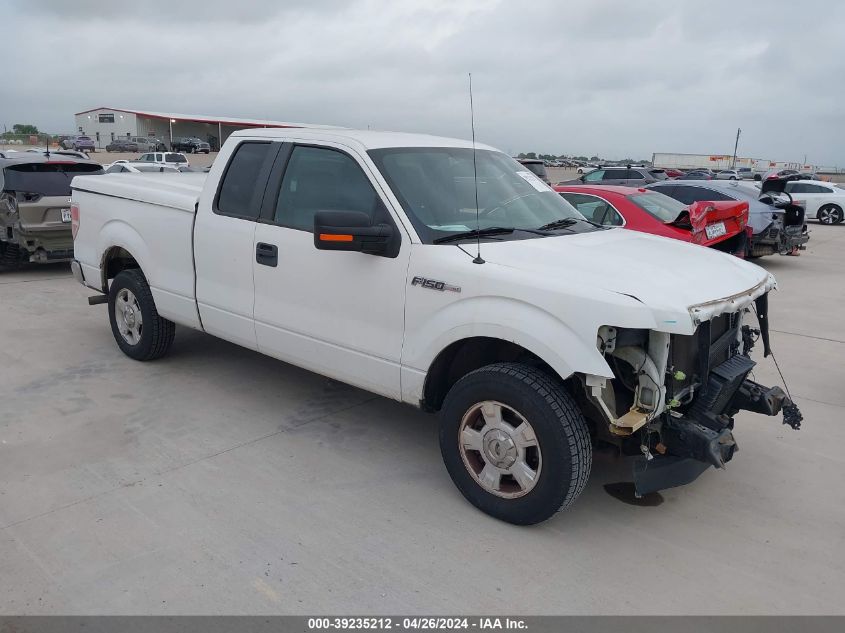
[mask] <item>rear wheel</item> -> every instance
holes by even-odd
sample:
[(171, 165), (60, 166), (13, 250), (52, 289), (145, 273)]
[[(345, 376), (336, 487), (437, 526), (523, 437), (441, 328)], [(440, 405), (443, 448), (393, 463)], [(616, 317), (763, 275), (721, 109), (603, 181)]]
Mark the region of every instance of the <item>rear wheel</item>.
[(514, 524), (527, 525), (541, 522), (571, 505), (582, 491), (587, 481), (591, 467), (592, 453), (587, 423), (571, 396), (545, 373), (525, 365), (513, 363), (499, 363), (480, 368), (461, 378), (448, 393), (441, 412), (440, 429), (440, 446), (445, 465), (453, 481), (468, 501), (489, 515)]
[(817, 217), (820, 222), (827, 225), (838, 224), (843, 221), (843, 210), (838, 205), (829, 204), (821, 207), (818, 212)]
[(109, 290), (109, 314), (113, 335), (120, 349), (131, 358), (142, 361), (154, 360), (165, 355), (172, 344), (175, 334), (175, 324), (159, 316), (149, 285), (139, 269), (121, 271), (114, 279)]
[(21, 250), (18, 244), (6, 242), (0, 242), (0, 271), (12, 271), (20, 269), (26, 261), (26, 253)]

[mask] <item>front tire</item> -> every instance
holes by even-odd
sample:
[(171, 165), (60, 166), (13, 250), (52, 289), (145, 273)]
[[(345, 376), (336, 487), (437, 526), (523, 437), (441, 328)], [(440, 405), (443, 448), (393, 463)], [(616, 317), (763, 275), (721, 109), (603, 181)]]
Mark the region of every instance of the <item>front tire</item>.
[(447, 394), (440, 416), (440, 443), (443, 459), (452, 480), (467, 500), (487, 514), (513, 524), (528, 525), (542, 522), (572, 504), (585, 487), (591, 469), (592, 451), (587, 423), (572, 397), (546, 374), (530, 366), (514, 363), (498, 363), (480, 368), (461, 378)]
[(843, 220), (843, 209), (837, 205), (829, 204), (821, 207), (817, 213), (817, 217), (820, 223), (827, 225), (840, 224)]
[(120, 349), (129, 357), (141, 361), (148, 361), (162, 357), (168, 352), (175, 335), (175, 323), (159, 316), (150, 288), (142, 272), (137, 269), (121, 271), (114, 279), (109, 290), (109, 316), (113, 335)]

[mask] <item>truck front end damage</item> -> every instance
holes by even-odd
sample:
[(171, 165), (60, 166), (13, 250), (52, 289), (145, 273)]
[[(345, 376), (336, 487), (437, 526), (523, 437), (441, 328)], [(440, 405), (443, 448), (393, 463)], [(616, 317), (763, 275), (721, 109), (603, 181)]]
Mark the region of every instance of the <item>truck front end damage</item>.
[[(625, 454), (635, 455), (633, 477), (637, 494), (641, 495), (689, 483), (710, 467), (723, 468), (738, 449), (733, 433), (735, 416), (741, 409), (772, 416), (783, 413), (783, 423), (798, 430), (802, 419), (800, 411), (780, 387), (765, 387), (748, 378), (756, 363), (749, 357), (756, 340), (762, 341), (765, 356), (770, 355), (768, 324), (768, 288), (759, 288), (738, 296), (691, 307), (690, 314), (697, 327), (692, 335), (672, 334), (650, 330), (604, 326), (599, 330), (597, 344), (614, 372), (614, 379), (586, 375), (584, 383), (594, 411), (600, 414), (602, 424), (596, 424), (597, 435), (619, 446)], [(756, 311), (757, 327), (742, 321)]]

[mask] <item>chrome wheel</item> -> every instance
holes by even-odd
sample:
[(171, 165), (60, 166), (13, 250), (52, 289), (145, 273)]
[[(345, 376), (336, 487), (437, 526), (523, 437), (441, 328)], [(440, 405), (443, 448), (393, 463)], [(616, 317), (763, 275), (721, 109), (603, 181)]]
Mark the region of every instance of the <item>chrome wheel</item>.
[(496, 401), (484, 401), (473, 405), (464, 415), (459, 426), (458, 439), (460, 453), (465, 467), (477, 483), (486, 491), (497, 496), (510, 499), (524, 496), (534, 488), (540, 476), (542, 465), (541, 451), (533, 427), (520, 413), (508, 406)]
[(115, 302), (115, 319), (121, 337), (130, 345), (135, 345), (140, 341), (143, 327), (143, 319), (140, 305), (133, 292), (126, 288), (122, 288), (118, 293)]

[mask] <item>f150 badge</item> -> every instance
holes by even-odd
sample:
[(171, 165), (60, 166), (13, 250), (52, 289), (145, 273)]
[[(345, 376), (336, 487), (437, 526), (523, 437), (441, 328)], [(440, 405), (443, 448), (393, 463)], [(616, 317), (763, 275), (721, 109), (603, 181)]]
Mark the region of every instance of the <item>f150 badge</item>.
[(425, 288), (436, 290), (442, 292), (446, 291), (460, 293), (462, 288), (447, 283), (419, 276), (414, 276), (411, 282), (411, 286), (419, 286)]

